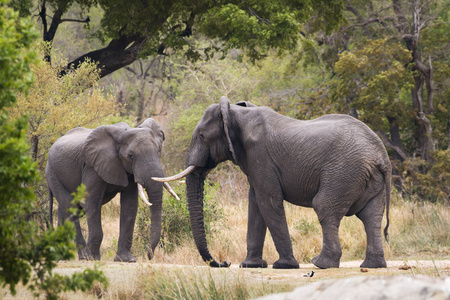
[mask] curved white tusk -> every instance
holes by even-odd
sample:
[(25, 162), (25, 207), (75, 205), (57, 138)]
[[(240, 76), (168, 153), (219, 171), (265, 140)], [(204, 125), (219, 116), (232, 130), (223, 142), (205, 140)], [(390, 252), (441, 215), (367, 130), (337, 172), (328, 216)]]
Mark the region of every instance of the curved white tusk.
[(161, 177), (152, 177), (153, 180), (161, 182), (166, 182), (178, 180), (190, 174), (196, 167), (192, 165), (190, 165), (190, 166), (180, 173), (176, 175), (169, 177), (159, 178)]
[(142, 185), (138, 183), (137, 186), (138, 184), (138, 189), (139, 195), (144, 203), (149, 206), (152, 206), (152, 204), (148, 201), (144, 191), (144, 189)]
[(179, 196), (178, 196), (167, 182), (164, 182), (164, 186), (169, 193), (175, 198), (179, 201), (180, 201), (180, 200)]

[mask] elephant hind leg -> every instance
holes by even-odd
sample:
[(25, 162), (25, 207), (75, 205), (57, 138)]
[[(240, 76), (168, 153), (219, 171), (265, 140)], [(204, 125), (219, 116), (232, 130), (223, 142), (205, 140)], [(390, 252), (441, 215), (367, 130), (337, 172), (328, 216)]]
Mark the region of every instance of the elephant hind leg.
[(330, 268), (338, 268), (340, 264), (340, 259), (342, 255), (342, 251), (339, 239), (339, 229), (340, 223), (345, 214), (345, 208), (337, 204), (339, 203), (339, 196), (336, 195), (330, 196), (329, 193), (319, 191), (313, 200), (313, 207), (319, 219), (322, 228), (323, 240), (323, 246), (320, 254), (312, 259), (312, 263), (316, 266), (323, 269)]
[(375, 197), (371, 199), (365, 207), (355, 215), (363, 222), (367, 237), (367, 241), (366, 258), (360, 266), (366, 268), (383, 268), (387, 267), (386, 260), (385, 262), (382, 240), (381, 227), (385, 205), (385, 192), (383, 188)]
[(58, 203), (58, 226), (62, 225), (66, 220), (72, 221), (75, 225), (76, 231), (76, 244), (78, 249), (79, 259), (84, 259), (84, 254), (83, 256), (82, 251), (86, 246), (86, 242), (82, 234), (82, 233), (78, 216), (70, 215), (69, 211), (73, 198), (70, 192), (60, 183), (58, 179), (54, 179), (49, 175), (47, 178), (49, 186), (50, 186), (54, 196)]

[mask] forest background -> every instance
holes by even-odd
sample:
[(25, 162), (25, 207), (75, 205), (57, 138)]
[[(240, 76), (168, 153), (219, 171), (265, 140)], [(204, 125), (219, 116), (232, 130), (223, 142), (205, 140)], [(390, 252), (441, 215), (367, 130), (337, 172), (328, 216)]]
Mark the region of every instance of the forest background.
[[(402, 199), (417, 203), (432, 202), (447, 208), (450, 203), (450, 30), (448, 1), (371, 1), (361, 0), (329, 1), (197, 1), (194, 5), (187, 1), (149, 1), (145, 7), (142, 1), (41, 0), (37, 1), (13, 1), (9, 4), (24, 18), (30, 18), (40, 35), (31, 48), (39, 58), (29, 64), (34, 81), (26, 92), (17, 92), (17, 104), (8, 109), (9, 120), (15, 120), (27, 115), (27, 139), (31, 158), (35, 162), (41, 178), (33, 183), (37, 205), (31, 214), (43, 232), (48, 226), (48, 195), (44, 173), (48, 150), (52, 143), (70, 129), (79, 126), (93, 128), (100, 125), (125, 121), (133, 126), (152, 116), (163, 126), (166, 136), (162, 157), (165, 173), (170, 174), (183, 169), (185, 156), (193, 130), (207, 107), (225, 95), (233, 102), (246, 101), (268, 106), (280, 113), (302, 120), (312, 119), (327, 113), (348, 113), (369, 125), (382, 139), (390, 155), (394, 170), (394, 192)], [(227, 194), (226, 201), (232, 204), (246, 197), (245, 179), (237, 168), (226, 162), (213, 173), (209, 193), (215, 195)], [(169, 214), (187, 215), (181, 204), (168, 200), (163, 241), (168, 252), (179, 245), (189, 230), (189, 223), (177, 227), (177, 222), (187, 222)], [(138, 218), (136, 244), (145, 245), (148, 226), (144, 212)], [(224, 219), (223, 211), (212, 199), (210, 203), (211, 221)], [(178, 228), (187, 228), (185, 232), (172, 232)], [(181, 184), (176, 191), (183, 193)], [(297, 226), (309, 226), (308, 222)]]

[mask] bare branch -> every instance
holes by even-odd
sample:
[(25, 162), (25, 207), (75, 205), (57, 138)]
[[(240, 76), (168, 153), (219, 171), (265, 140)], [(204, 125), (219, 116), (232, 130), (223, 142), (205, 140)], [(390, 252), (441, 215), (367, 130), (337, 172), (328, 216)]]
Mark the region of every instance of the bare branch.
[(84, 23), (88, 23), (90, 22), (90, 18), (88, 16), (85, 20), (71, 19), (62, 19), (61, 18), (60, 23), (67, 22), (75, 22)]
[(400, 147), (394, 144), (382, 130), (378, 130), (377, 133), (380, 137), (386, 147), (390, 148), (398, 153), (399, 156), (404, 160), (406, 160), (408, 157), (409, 159), (409, 154), (404, 150)]
[(137, 72), (133, 69), (127, 66), (125, 67), (124, 68), (124, 69), (132, 73), (137, 77), (138, 77), (138, 76)]
[[(269, 20), (265, 19), (261, 17), (255, 12), (253, 8), (246, 4), (246, 6), (251, 15), (255, 17), (261, 22), (267, 25), (271, 24), (270, 23)], [(245, 3), (245, 0), (243, 0), (241, 1)]]

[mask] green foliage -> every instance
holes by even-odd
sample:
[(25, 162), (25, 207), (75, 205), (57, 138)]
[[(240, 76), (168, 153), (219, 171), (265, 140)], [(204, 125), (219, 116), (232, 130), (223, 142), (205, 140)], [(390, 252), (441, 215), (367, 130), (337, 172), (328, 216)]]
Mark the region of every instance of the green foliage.
[[(400, 97), (400, 91), (411, 89), (413, 80), (412, 72), (406, 67), (411, 59), (411, 53), (398, 43), (393, 43), (386, 39), (380, 39), (378, 40), (369, 40), (362, 49), (342, 53), (335, 65), (335, 71), (338, 76), (336, 83), (332, 88), (333, 98), (341, 102), (341, 112), (349, 111), (349, 108), (355, 108), (363, 121), (370, 125), (376, 130), (383, 127), (386, 116), (390, 117), (394, 117), (399, 120), (412, 119), (404, 107), (409, 104)], [(352, 97), (352, 101), (342, 101), (342, 99), (348, 99)]]
[(194, 129), (200, 120), (207, 106), (204, 104), (193, 104), (187, 109), (180, 113), (180, 115), (169, 124), (167, 139), (164, 146), (164, 152), (169, 154), (171, 166), (183, 166), (185, 162), (187, 152)]
[(301, 24), (307, 22), (311, 15), (316, 13), (322, 21), (321, 28), (329, 32), (336, 27), (343, 19), (343, 1), (274, 1), (266, 0), (264, 1), (229, 1), (220, 6), (213, 7), (206, 12), (204, 19), (200, 25), (200, 32), (211, 38), (216, 38), (225, 42), (225, 50), (240, 48), (245, 49), (248, 56), (253, 60), (261, 58), (267, 54), (268, 49), (275, 48), (281, 50), (296, 50)]
[[(48, 10), (63, 12), (62, 18), (67, 19), (73, 9), (80, 10), (79, 16), (75, 18), (82, 21), (89, 15), (90, 22), (94, 23), (95, 30), (93, 34), (104, 43), (114, 40), (126, 47), (136, 41), (143, 44), (141, 56), (180, 53), (192, 61), (211, 58), (215, 52), (227, 53), (230, 49), (243, 48), (252, 60), (266, 57), (268, 49), (295, 51), (303, 24), (313, 17), (319, 21), (317, 27), (329, 32), (338, 27), (344, 20), (343, 12), (344, 0), (322, 0), (318, 1), (300, 0), (289, 0), (277, 1), (271, 0), (257, 1), (253, 0), (249, 1), (234, 0), (230, 1), (214, 1), (208, 0), (190, 1), (182, 0), (172, 1), (108, 0), (95, 1), (91, 0), (53, 0), (45, 2), (39, 9), (46, 6)], [(205, 43), (199, 43), (197, 38), (201, 35), (210, 39)], [(128, 65), (128, 63), (108, 61), (109, 65), (120, 64), (119, 68)], [(104, 12), (102, 14), (90, 13), (98, 7)], [(19, 9), (26, 10), (28, 5), (22, 5)], [(59, 27), (65, 26), (69, 22), (59, 23)], [(28, 12), (33, 11), (33, 7), (29, 7)], [(133, 61), (139, 57), (132, 57)]]
[[(163, 197), (162, 228), (161, 242), (163, 249), (167, 252), (171, 252), (185, 241), (192, 238), (188, 207), (184, 184), (179, 183), (173, 186), (174, 190), (181, 199), (180, 202), (166, 192)], [(203, 207), (204, 215), (205, 232), (208, 235), (218, 232), (225, 215), (223, 210), (217, 201), (217, 191), (219, 187), (217, 183), (213, 184), (207, 179), (205, 183)], [(137, 228), (135, 238), (134, 247), (137, 247), (139, 252), (147, 248), (150, 242), (150, 210), (141, 207), (138, 212), (137, 221)]]
[(31, 268), (26, 259), (30, 241), (33, 236), (32, 225), (30, 229), (29, 223), (25, 216), (29, 216), (34, 205), (34, 195), (32, 191), (29, 187), (38, 177), (35, 166), (30, 157), (26, 155), (27, 146), (24, 136), (24, 128), (26, 123), (24, 119), (18, 120), (15, 123), (7, 122), (3, 109), (0, 114), (0, 176), (1, 180), (0, 187), (0, 205), (1, 209), (0, 214), (0, 281), (2, 285), (9, 285), (13, 294), (15, 291), (15, 285), (20, 281), (27, 283), (30, 277)]
[(307, 235), (310, 233), (314, 233), (319, 231), (319, 230), (316, 223), (312, 222), (310, 222), (306, 219), (302, 219), (294, 225), (294, 228), (299, 231), (302, 235)]
[(33, 40), (37, 37), (37, 33), (33, 30), (31, 21), (25, 18), (20, 18), (18, 12), (5, 6), (10, 1), (0, 0), (0, 26), (1, 30), (0, 43), (0, 108), (10, 105), (15, 102), (15, 92), (22, 90), (26, 90), (32, 82), (32, 75), (29, 71), (29, 64), (35, 60), (35, 53), (31, 51), (23, 51), (24, 47), (28, 48)]
[(403, 166), (403, 175), (405, 179), (404, 185), (406, 196), (412, 198), (416, 195), (426, 200), (433, 202), (441, 202), (449, 204), (450, 202), (449, 196), (450, 194), (450, 150), (434, 151), (434, 160), (432, 163), (416, 158), (411, 158), (404, 162)]
[[(449, 199), (449, 194), (440, 186), (440, 174), (431, 171), (435, 159), (428, 153), (449, 149), (448, 125), (450, 106), (450, 86), (449, 49), (448, 45), (450, 28), (448, 9), (450, 4), (446, 1), (418, 1), (410, 3), (400, 2), (393, 6), (391, 1), (366, 2), (366, 1), (351, 0), (346, 2), (345, 13), (348, 23), (328, 36), (317, 31), (316, 23), (313, 19), (304, 30), (309, 33), (302, 43), (304, 51), (303, 59), (310, 65), (324, 64), (332, 75), (322, 85), (325, 91), (321, 104), (325, 107), (332, 107), (331, 111), (350, 114), (360, 119), (381, 135), (398, 168), (395, 175), (400, 175), (402, 181), (408, 184), (408, 196), (419, 196), (423, 199)], [(421, 156), (428, 162), (407, 158)], [(406, 166), (401, 164), (406, 159)], [(412, 177), (406, 179), (403, 175)]]
[(46, 154), (51, 145), (63, 134), (77, 126), (92, 127), (97, 127), (108, 122), (114, 122), (118, 121), (117, 115), (121, 108), (116, 102), (115, 98), (111, 93), (107, 93), (98, 83), (99, 77), (99, 71), (95, 63), (88, 60), (82, 63), (75, 69), (69, 69), (64, 77), (58, 75), (67, 62), (54, 56), (52, 65), (44, 61), (44, 53), (49, 50), (45, 47), (40, 47), (40, 61), (30, 65), (36, 79), (30, 87), (27, 93), (17, 93), (17, 105), (9, 109), (9, 114), (12, 119), (22, 116), (28, 116), (29, 128), (27, 134), (33, 158), (38, 162), (39, 170), (43, 173), (46, 163)]
[[(260, 104), (260, 98), (252, 96), (255, 92), (258, 82), (258, 78), (254, 77), (252, 69), (257, 67), (249, 65), (248, 62), (243, 64), (238, 61), (235, 56), (231, 55), (224, 60), (214, 59), (214, 63), (200, 63), (192, 64), (188, 63), (183, 66), (180, 78), (181, 83), (178, 87), (175, 103), (177, 107), (173, 110), (166, 131), (166, 140), (164, 144), (163, 157), (163, 163), (170, 163), (170, 167), (165, 169), (174, 168), (178, 170), (184, 167), (187, 151), (195, 127), (200, 120), (206, 108), (210, 105), (218, 102), (221, 96), (227, 96), (233, 103), (239, 101), (251, 101), (256, 104)], [(168, 156), (171, 162), (166, 162)]]
[(58, 260), (73, 258), (75, 249), (73, 224), (67, 222), (64, 226), (41, 233), (38, 226), (32, 219), (32, 213), (36, 206), (35, 196), (31, 187), (33, 183), (39, 179), (36, 165), (27, 153), (28, 148), (25, 137), (26, 123), (26, 117), (19, 117), (13, 120), (8, 119), (8, 115), (5, 106), (11, 106), (15, 102), (16, 94), (25, 92), (31, 83), (32, 73), (29, 66), (34, 60), (35, 53), (28, 49), (35, 35), (29, 20), (23, 18), (19, 18), (18, 14), (6, 6), (7, 1), (0, 1), (0, 12), (0, 123), (0, 237), (0, 285), (9, 287), (12, 294), (16, 294), (16, 285), (20, 282), (25, 285), (31, 282), (29, 287), (36, 292), (37, 297), (40, 290), (46, 292), (47, 298), (56, 299), (60, 291), (81, 289), (91, 286), (94, 280), (105, 282), (105, 277), (97, 270), (86, 270), (83, 276), (77, 275), (70, 277), (51, 274)]

